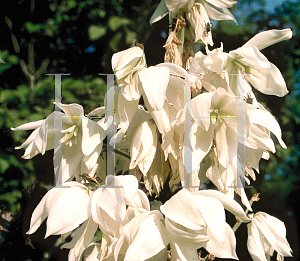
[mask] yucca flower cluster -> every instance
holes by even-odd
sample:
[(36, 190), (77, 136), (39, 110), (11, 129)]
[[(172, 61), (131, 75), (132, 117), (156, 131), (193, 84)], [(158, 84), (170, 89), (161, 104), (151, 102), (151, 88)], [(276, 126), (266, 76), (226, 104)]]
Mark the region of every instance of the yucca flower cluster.
[[(112, 67), (115, 78), (115, 86), (108, 86), (104, 107), (97, 108), (85, 115), (82, 105), (54, 103), (64, 112), (56, 111), (43, 120), (22, 125), (13, 130), (34, 130), (20, 148), (26, 148), (24, 158), (29, 159), (40, 153), (54, 149), (55, 187), (49, 190), (33, 212), (28, 234), (33, 234), (47, 217), (47, 236), (60, 234), (64, 241), (69, 235), (73, 239), (61, 246), (70, 249), (69, 260), (121, 260), (130, 261), (153, 260), (157, 261), (178, 260), (186, 261), (199, 260), (197, 249), (204, 248), (214, 257), (237, 259), (235, 231), (242, 221), (248, 225), (248, 250), (254, 260), (267, 261), (275, 250), (279, 260), (291, 255), (291, 250), (286, 238), (285, 226), (280, 220), (262, 212), (246, 215), (252, 208), (253, 198), (249, 201), (244, 190), (245, 181), (250, 184), (250, 178), (255, 181), (255, 173), (259, 173), (260, 158), (269, 159), (269, 152), (275, 153), (274, 141), (271, 137), (271, 132), (282, 147), (286, 149), (279, 124), (269, 111), (260, 104), (253, 92), (253, 88), (265, 94), (283, 96), (288, 93), (285, 82), (278, 68), (268, 60), (260, 51), (271, 45), (293, 37), (290, 29), (264, 31), (256, 35), (241, 47), (228, 53), (223, 52), (223, 46), (209, 51), (208, 45), (213, 46), (210, 18), (217, 20), (236, 20), (227, 9), (237, 2), (230, 0), (162, 0), (149, 22), (153, 23), (168, 15), (172, 26), (166, 44), (165, 62), (148, 68), (143, 48), (138, 45), (112, 55)], [(163, 204), (149, 201), (148, 195), (159, 195), (164, 186), (171, 189), (173, 195)], [(237, 217), (239, 223), (232, 229), (226, 221), (225, 209)], [(216, 190), (199, 189), (208, 179), (215, 185)], [(196, 51), (194, 42), (204, 43), (206, 52)], [(246, 211), (234, 199), (234, 193), (239, 195)], [(101, 240), (95, 236), (99, 229), (102, 233)], [(55, 119), (60, 119), (59, 128), (55, 125)]]

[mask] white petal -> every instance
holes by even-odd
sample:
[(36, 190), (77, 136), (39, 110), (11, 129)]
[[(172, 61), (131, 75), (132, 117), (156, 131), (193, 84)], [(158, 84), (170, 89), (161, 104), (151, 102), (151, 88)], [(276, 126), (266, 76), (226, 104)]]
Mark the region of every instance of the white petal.
[(207, 235), (207, 229), (205, 228), (200, 229), (202, 230), (192, 230), (185, 227), (175, 222), (174, 222), (166, 217), (165, 219), (165, 223), (171, 242), (175, 242), (177, 244), (181, 247), (190, 248), (195, 250), (204, 246), (205, 244), (209, 239)]
[(169, 11), (165, 3), (165, 0), (161, 0), (161, 1), (157, 7), (155, 11), (151, 17), (150, 20), (150, 24), (154, 23), (160, 20), (169, 13)]
[(203, 130), (208, 131), (210, 124), (210, 113), (211, 103), (212, 93), (204, 93), (197, 96), (191, 100), (191, 105), (193, 106), (188, 106), (188, 107), (193, 118)]
[(132, 175), (123, 175), (125, 176), (120, 175), (115, 177), (116, 181), (116, 185), (120, 187), (122, 195), (125, 200), (125, 203), (128, 205), (135, 206), (135, 204), (133, 202), (133, 198), (136, 193), (137, 193), (138, 189), (138, 181), (136, 177)]
[(115, 73), (118, 78), (123, 76), (127, 74), (130, 71), (137, 65), (138, 65), (143, 55), (143, 50), (139, 47), (133, 47), (126, 50), (116, 53), (112, 56), (112, 62), (111, 60), (112, 68), (115, 72), (116, 71)]
[(54, 102), (54, 104), (55, 104), (66, 113), (67, 116), (69, 116), (74, 124), (78, 124), (77, 123), (80, 117), (84, 115), (84, 111), (82, 106), (78, 104), (63, 104), (59, 102)]
[(245, 48), (239, 48), (235, 50), (230, 52), (229, 55), (233, 54), (231, 53), (236, 53), (241, 56), (236, 60), (247, 66), (254, 66), (257, 68), (270, 68), (270, 63), (266, 57), (254, 46), (251, 47)]
[(283, 148), (286, 148), (286, 146), (281, 137), (281, 131), (280, 126), (274, 117), (267, 111), (260, 109), (254, 109), (250, 111), (250, 112), (252, 119), (252, 123), (258, 124), (266, 128), (272, 132), (276, 137)]
[(86, 116), (89, 117), (95, 116), (100, 118), (100, 117), (104, 115), (106, 110), (105, 106), (103, 106), (98, 108), (97, 108), (88, 113)]
[(285, 234), (285, 228), (284, 223), (280, 221), (280, 220), (265, 213), (259, 214), (262, 212), (258, 212), (253, 218), (257, 220), (257, 223), (258, 227), (263, 234), (272, 246), (280, 255), (285, 256), (291, 256), (290, 251), (290, 247), (286, 239)]
[(208, 15), (211, 19), (218, 20), (233, 20), (237, 25), (237, 22), (233, 15), (231, 13), (227, 8), (219, 8), (211, 5), (205, 1), (203, 1), (203, 4)]
[(277, 43), (282, 41), (291, 39), (292, 35), (292, 33), (291, 29), (287, 28), (287, 29), (280, 30), (276, 30), (274, 29), (261, 32), (257, 34), (243, 45), (242, 47), (246, 47), (244, 48), (255, 46), (260, 50), (261, 50), (269, 46)]
[(46, 207), (49, 214), (47, 221), (47, 225), (46, 238), (50, 235), (54, 235), (61, 234), (68, 232), (74, 229), (90, 217), (90, 196), (88, 195), (88, 191), (85, 186), (77, 182), (67, 182), (62, 185), (67, 188), (61, 188), (59, 185), (51, 190), (60, 190), (64, 191), (58, 196), (57, 193), (50, 193), (46, 201)]
[(28, 146), (33, 142), (36, 137), (38, 133), (40, 128), (39, 127), (34, 130), (23, 144), (15, 148), (16, 149), (20, 149), (24, 148)]
[(226, 8), (233, 7), (233, 5), (237, 3), (237, 1), (229, 0), (223, 1), (225, 0), (219, 1), (221, 0), (204, 0), (207, 2), (217, 7), (222, 8)]
[[(45, 204), (50, 191), (46, 193), (46, 194), (39, 203), (33, 212), (32, 215), (30, 223), (30, 227), (27, 233), (25, 234), (31, 234), (35, 232), (47, 217), (48, 216), (48, 212)], [(62, 191), (59, 192), (62, 193)]]
[(249, 222), (250, 220), (245, 214), (243, 209), (236, 201), (224, 194), (216, 190), (199, 190), (201, 191), (193, 192), (193, 194), (204, 195), (202, 196), (212, 197), (218, 199), (223, 204), (224, 208), (230, 212), (238, 217), (240, 221), (245, 222)]
[(216, 141), (218, 156), (219, 163), (226, 169), (231, 162), (233, 158), (236, 154), (237, 142), (237, 134), (235, 129), (228, 126), (227, 127), (225, 123), (222, 123), (220, 127), (217, 127), (215, 131), (216, 133)]
[(106, 131), (99, 125), (95, 122), (85, 117), (83, 117), (81, 123), (82, 121), (82, 151), (85, 156), (90, 155), (95, 149), (103, 140), (106, 136)]
[(200, 230), (206, 225), (204, 221), (200, 211), (191, 193), (187, 189), (183, 189), (173, 196), (160, 207), (161, 210), (164, 215), (173, 221), (187, 228), (191, 229)]
[(120, 124), (119, 126), (124, 133), (125, 133), (133, 117), (137, 110), (139, 100), (135, 100), (129, 101), (125, 98), (121, 92), (119, 92), (118, 97), (118, 112), (120, 119)]
[(97, 202), (97, 205), (101, 208), (113, 219), (118, 222), (122, 222), (124, 220), (126, 212), (126, 207), (125, 202), (122, 195), (121, 190), (120, 188), (112, 186), (110, 187), (107, 186), (104, 190), (102, 194), (99, 198)]
[[(184, 156), (184, 165), (188, 174), (193, 172), (199, 165), (205, 156), (206, 156), (210, 149), (212, 145), (214, 131), (214, 127), (213, 125), (209, 128), (207, 132), (205, 131), (196, 124), (194, 123), (192, 126), (191, 130), (191, 134), (189, 136), (192, 148), (192, 152), (189, 148), (189, 146), (184, 146), (183, 154)], [(187, 136), (186, 138), (186, 143), (187, 141)]]
[(49, 115), (40, 127), (39, 131), (36, 136), (35, 141), (35, 143), (38, 149), (43, 156), (45, 152), (47, 145), (47, 140), (48, 132), (51, 128), (53, 131), (54, 127), (54, 122), (57, 116), (61, 117), (62, 115), (62, 114), (55, 112), (54, 112)]
[(74, 248), (74, 253), (77, 258), (79, 257), (80, 253), (82, 253), (89, 245), (92, 241), (94, 237), (94, 235), (97, 229), (98, 225), (93, 221), (91, 217), (86, 221), (85, 221), (83, 225), (77, 229), (76, 233), (70, 242), (66, 243), (60, 247), (63, 248)]
[(142, 190), (138, 189), (136, 194), (133, 199), (133, 201), (138, 207), (146, 209), (148, 211), (150, 211), (150, 205), (149, 200), (147, 196)]
[(41, 126), (42, 124), (45, 120), (45, 119), (41, 120), (40, 120), (28, 123), (23, 124), (15, 128), (10, 128), (13, 130), (26, 130), (35, 129)]
[(181, 261), (198, 261), (199, 259), (198, 254), (196, 249), (191, 249), (191, 247), (186, 247), (179, 245), (174, 242), (171, 242), (171, 248), (172, 260)]
[(225, 225), (225, 232), (224, 241), (220, 242), (211, 234), (210, 236), (210, 232), (208, 229), (208, 235), (210, 238), (205, 247), (206, 250), (210, 253), (217, 257), (223, 258), (227, 258), (238, 259), (238, 258), (235, 251), (236, 249), (236, 239), (234, 233), (231, 228), (226, 222)]
[(243, 143), (243, 141), (248, 148), (257, 150), (257, 149), (273, 151), (271, 152), (275, 153), (275, 151), (276, 151), (274, 143), (270, 136), (268, 135), (263, 131), (259, 128), (253, 124), (251, 126), (251, 132), (248, 138), (244, 137), (241, 139), (239, 139), (239, 142)]
[(216, 199), (211, 197), (207, 197), (197, 194), (193, 194), (193, 196), (207, 225), (207, 227), (217, 240), (217, 241), (221, 242), (224, 240), (225, 228), (225, 213), (224, 208), (222, 204), (219, 200)]
[(73, 177), (74, 177), (75, 174), (80, 172), (80, 169), (81, 161), (83, 157), (81, 146), (80, 144), (81, 142), (81, 135), (77, 135), (80, 143), (79, 144), (69, 147), (68, 145), (62, 144), (54, 149), (54, 155), (53, 159), (55, 176), (57, 184), (57, 185), (62, 183), (68, 180)]
[(135, 100), (139, 100), (141, 96), (142, 92), (142, 86), (137, 73), (136, 71), (135, 73), (132, 77), (132, 79), (130, 83), (122, 85), (121, 90), (121, 91), (123, 95), (128, 101)]
[(252, 223), (247, 224), (248, 234), (247, 247), (249, 252), (251, 256), (254, 261), (267, 261), (264, 251), (263, 246), (265, 240), (262, 235), (259, 231), (257, 226), (255, 225), (257, 224), (250, 222)]
[[(158, 211), (152, 211), (152, 213), (146, 217), (142, 223), (140, 224), (139, 229), (136, 235), (130, 245), (126, 253), (124, 261), (138, 261), (147, 259), (153, 257), (166, 247), (169, 242), (162, 214)], [(151, 235), (151, 237), (148, 236)]]
[(162, 110), (165, 99), (166, 89), (168, 85), (169, 79), (169, 69), (165, 67), (157, 68), (159, 67), (150, 67), (148, 68), (143, 70), (139, 72), (138, 73), (140, 80), (142, 83), (144, 92), (147, 97), (147, 98), (152, 109), (157, 110)]
[(184, 107), (184, 89), (185, 81), (179, 77), (171, 75), (170, 76), (169, 83), (166, 92), (166, 96), (168, 99), (175, 107), (178, 111)]
[(258, 73), (245, 76), (248, 81), (258, 90), (263, 93), (270, 95), (275, 95), (281, 97), (287, 94), (288, 92), (286, 85), (286, 84), (281, 73), (277, 67), (274, 64), (270, 63), (270, 68), (266, 68), (260, 67), (256, 68), (254, 67), (258, 72)]
[[(150, 151), (152, 146), (156, 147), (157, 139), (156, 131), (156, 127), (154, 123), (147, 121), (143, 121), (137, 128), (131, 140), (130, 152), (131, 158), (131, 162), (129, 168), (132, 169), (136, 167), (140, 162), (142, 162), (147, 155)], [(154, 156), (154, 154), (152, 159), (153, 161)]]

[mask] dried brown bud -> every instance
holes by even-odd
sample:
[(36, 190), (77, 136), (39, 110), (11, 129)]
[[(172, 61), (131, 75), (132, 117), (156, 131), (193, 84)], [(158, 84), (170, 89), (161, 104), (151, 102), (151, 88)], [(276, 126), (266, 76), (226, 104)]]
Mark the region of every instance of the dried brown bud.
[(261, 199), (259, 197), (260, 193), (257, 193), (253, 195), (251, 200), (252, 200), (253, 202), (258, 201)]
[(135, 42), (135, 46), (140, 47), (144, 52), (144, 46), (136, 41)]

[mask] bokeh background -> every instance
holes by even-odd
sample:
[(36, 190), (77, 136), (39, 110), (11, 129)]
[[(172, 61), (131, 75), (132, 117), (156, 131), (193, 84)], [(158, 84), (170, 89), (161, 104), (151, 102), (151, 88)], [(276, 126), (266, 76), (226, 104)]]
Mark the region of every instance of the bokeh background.
[[(96, 106), (103, 105), (103, 100), (106, 89), (105, 78), (100, 78), (99, 73), (112, 73), (110, 61), (112, 54), (130, 47), (137, 41), (145, 46), (145, 53), (148, 66), (163, 62), (165, 43), (168, 31), (168, 19), (165, 18), (151, 26), (149, 20), (159, 1), (155, 0), (87, 0), (83, 1), (73, 0), (0, 0), (0, 260), (6, 261), (25, 260), (67, 260), (68, 250), (60, 250), (59, 237), (53, 236), (44, 240), (45, 224), (34, 234), (29, 236), (25, 234), (29, 227), (29, 223), (32, 212), (46, 191), (45, 186), (53, 185), (52, 151), (46, 152), (44, 156), (39, 155), (30, 161), (21, 159), (24, 150), (15, 150), (28, 136), (30, 132), (24, 131), (13, 132), (10, 128), (25, 123), (46, 118), (53, 111), (54, 89), (54, 77), (45, 74), (67, 73), (71, 76), (62, 76), (62, 103), (81, 103), (87, 113)], [(245, 190), (249, 198), (256, 192), (261, 192), (261, 200), (253, 205), (254, 211), (263, 211), (284, 221), (287, 229), (287, 238), (294, 252), (294, 257), (286, 260), (299, 260), (300, 192), (300, 101), (300, 5), (299, 1), (241, 0), (231, 9), (239, 24), (228, 21), (213, 22), (212, 33), (216, 49), (222, 41), (226, 52), (241, 46), (254, 35), (262, 30), (292, 28), (294, 36), (291, 40), (279, 43), (262, 51), (265, 56), (280, 69), (287, 83), (289, 94), (282, 98), (255, 93), (261, 103), (271, 111), (281, 125), (284, 140), (289, 149), (283, 149), (276, 144), (277, 153), (271, 156), (269, 161), (261, 160), (260, 173), (252, 184), (254, 188)], [(247, 233), (246, 226), (241, 226), (237, 232), (237, 254), (242, 261), (251, 260), (246, 248)], [(275, 255), (271, 260), (277, 260)]]

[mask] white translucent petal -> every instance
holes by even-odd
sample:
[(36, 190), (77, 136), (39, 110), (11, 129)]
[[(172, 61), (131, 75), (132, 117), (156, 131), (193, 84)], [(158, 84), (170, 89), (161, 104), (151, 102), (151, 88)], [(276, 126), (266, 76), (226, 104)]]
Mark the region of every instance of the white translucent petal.
[(217, 257), (223, 258), (227, 258), (238, 259), (238, 258), (235, 251), (236, 251), (236, 239), (234, 233), (231, 228), (226, 222), (225, 225), (225, 233), (224, 240), (220, 243), (210, 232), (208, 228), (208, 235), (210, 239), (206, 244), (205, 249), (210, 253)]
[(243, 209), (235, 200), (220, 192), (216, 190), (199, 190), (201, 191), (193, 192), (193, 194), (204, 195), (202, 196), (212, 197), (218, 199), (223, 204), (224, 208), (230, 212), (238, 217), (240, 221), (245, 222), (249, 222), (250, 220), (245, 214)]
[(207, 224), (207, 227), (217, 240), (217, 241), (221, 242), (224, 240), (225, 228), (225, 213), (224, 208), (221, 202), (217, 199), (210, 197), (203, 196), (198, 194), (193, 194), (193, 196), (202, 215), (206, 224)]
[(260, 50), (261, 50), (269, 46), (285, 40), (289, 40), (292, 36), (292, 32), (291, 29), (287, 28), (288, 29), (278, 30), (274, 29), (261, 32), (257, 34), (245, 43), (242, 47), (246, 47), (244, 48), (255, 46)]
[(106, 131), (99, 125), (94, 121), (84, 117), (81, 122), (82, 122), (82, 151), (85, 156), (90, 155), (95, 149), (103, 140), (106, 136)]
[(166, 90), (168, 85), (169, 79), (169, 69), (166, 67), (150, 67), (148, 68), (143, 70), (139, 72), (138, 73), (141, 83), (142, 83), (144, 92), (147, 97), (149, 104), (153, 110), (162, 110), (165, 99)]
[(126, 207), (125, 202), (122, 195), (121, 190), (120, 188), (116, 187), (116, 185), (114, 186), (107, 186), (99, 198), (97, 202), (97, 205), (102, 209), (113, 219), (118, 222), (122, 222), (124, 220), (126, 212)]
[(161, 1), (157, 7), (155, 11), (151, 17), (150, 20), (150, 24), (154, 23), (160, 20), (169, 13), (169, 11), (165, 3), (165, 0), (161, 0)]
[(173, 196), (160, 207), (160, 209), (164, 215), (173, 221), (187, 228), (192, 229), (200, 230), (206, 225), (204, 220), (198, 207), (191, 193), (187, 189), (183, 189)]
[(67, 182), (62, 185), (66, 186), (75, 184), (69, 188), (62, 188), (58, 187), (52, 188), (58, 190), (63, 190), (62, 194), (58, 197), (55, 195), (52, 197), (51, 193), (47, 198), (46, 205), (47, 210), (49, 213), (47, 221), (47, 225), (46, 238), (50, 235), (54, 235), (61, 234), (68, 232), (74, 229), (90, 217), (90, 197), (86, 188), (82, 185), (77, 182)]
[[(124, 261), (138, 261), (147, 259), (153, 257), (166, 247), (169, 241), (166, 229), (164, 223), (163, 215), (158, 211), (154, 211), (149, 215), (148, 215), (140, 225), (138, 231), (133, 240), (130, 244), (128, 249), (126, 253)], [(151, 235), (151, 237), (148, 236)]]
[(204, 93), (197, 96), (191, 100), (191, 106), (188, 105), (189, 110), (193, 118), (201, 128), (207, 132), (209, 128), (210, 124), (210, 115), (211, 101), (212, 93)]
[(283, 148), (286, 148), (286, 146), (281, 137), (282, 136), (280, 126), (274, 117), (267, 111), (259, 109), (254, 109), (250, 111), (250, 112), (252, 120), (252, 123), (258, 124), (266, 128), (272, 132), (276, 137)]
[(45, 120), (45, 119), (41, 120), (40, 120), (28, 123), (23, 124), (15, 128), (10, 128), (13, 130), (26, 130), (35, 129), (41, 126)]

